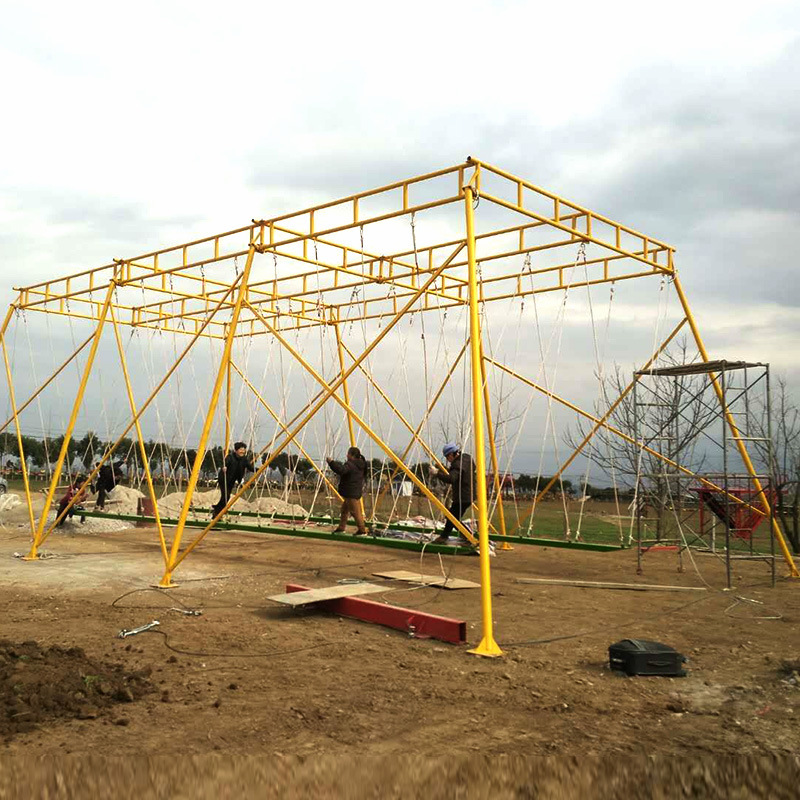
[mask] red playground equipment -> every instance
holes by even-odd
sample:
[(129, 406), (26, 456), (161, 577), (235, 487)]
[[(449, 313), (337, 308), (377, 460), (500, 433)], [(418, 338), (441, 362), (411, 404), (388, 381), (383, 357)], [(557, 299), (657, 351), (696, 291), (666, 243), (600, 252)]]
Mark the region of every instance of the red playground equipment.
[[(731, 534), (750, 543), (754, 532), (767, 517), (761, 509), (759, 491), (752, 487), (728, 487), (727, 492), (729, 496), (726, 500), (725, 490), (706, 486), (691, 488), (699, 497), (700, 530), (705, 532), (709, 512), (726, 526)], [(766, 487), (763, 491), (773, 509), (777, 500), (777, 492)], [(742, 501), (737, 503), (734, 497)]]

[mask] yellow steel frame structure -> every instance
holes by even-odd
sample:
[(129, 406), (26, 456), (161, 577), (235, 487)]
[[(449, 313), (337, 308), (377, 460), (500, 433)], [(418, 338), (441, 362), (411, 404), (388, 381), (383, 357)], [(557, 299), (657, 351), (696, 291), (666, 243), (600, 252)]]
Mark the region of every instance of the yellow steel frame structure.
[[(0, 433), (13, 423), (21, 446), (20, 414), (86, 346), (90, 348), (45, 506), (49, 510), (104, 327), (114, 328), (132, 421), (102, 461), (106, 461), (133, 428), (140, 448), (144, 447), (139, 419), (195, 343), (208, 337), (224, 343), (184, 504), (169, 545), (159, 518), (157, 524), (164, 563), (161, 585), (170, 587), (174, 570), (214, 526), (220, 514), (181, 551), (182, 538), (217, 407), (224, 402), (226, 450), (230, 445), (231, 385), (237, 375), (281, 428), (284, 437), (255, 475), (229, 502), (228, 507), (250, 487), (284, 448), (298, 445), (297, 435), (331, 397), (346, 413), (349, 441), (354, 444), (356, 426), (374, 440), (466, 538), (480, 547), (483, 631), (476, 654), (499, 655), (492, 624), (486, 476), (487, 449), (497, 491), (499, 472), (486, 374), (488, 368), (500, 369), (595, 422), (593, 429), (558, 472), (566, 468), (600, 428), (624, 436), (607, 421), (630, 387), (600, 418), (586, 412), (484, 354), (479, 307), (495, 301), (655, 276), (668, 279), (680, 301), (684, 318), (646, 363), (651, 364), (681, 328), (687, 324), (704, 361), (710, 360), (674, 266), (673, 247), (475, 158), (457, 165), (270, 219), (255, 219), (243, 227), (21, 288), (0, 329), (12, 415), (0, 428)], [(469, 310), (469, 338), (416, 428), (399, 412), (363, 362), (404, 315), (462, 307)], [(435, 460), (434, 449), (421, 436), (424, 422), (466, 351), (470, 358), (473, 446), (477, 475), (478, 542), (412, 472), (404, 460), (416, 442)], [(18, 406), (6, 346), (6, 331), (18, 310), (89, 320), (95, 331), (23, 404)], [(292, 420), (281, 420), (232, 358), (233, 342), (242, 337), (270, 336), (316, 380), (321, 390)], [(138, 408), (119, 334), (121, 325), (187, 336), (189, 343), (157, 387)], [(389, 224), (396, 220), (459, 205), (463, 208), (463, 227), (457, 237), (382, 254), (364, 248), (364, 228)], [(396, 454), (352, 407), (347, 378), (357, 370), (366, 376), (411, 434), (410, 445), (400, 454)], [(332, 325), (338, 348), (338, 377), (329, 382), (285, 338), (291, 331)], [(381, 331), (360, 355), (352, 352), (341, 339), (342, 321), (380, 321)], [(32, 540), (31, 560), (56, 524), (47, 525), (47, 511), (35, 522), (23, 457)], [(733, 418), (726, 409), (728, 423), (747, 470), (756, 474)], [(580, 263), (585, 274), (576, 278), (574, 251), (582, 243), (593, 245), (593, 257)], [(798, 571), (775, 521), (773, 529), (793, 578)], [(541, 264), (520, 270), (518, 257), (533, 254)], [(149, 467), (144, 459), (149, 494), (155, 499)], [(277, 274), (277, 260), (297, 267)], [(506, 534), (501, 501), (499, 518), (500, 534)], [(762, 491), (759, 508), (769, 513), (767, 498)], [(275, 274), (265, 275), (271, 260)], [(495, 223), (506, 216), (511, 224)]]

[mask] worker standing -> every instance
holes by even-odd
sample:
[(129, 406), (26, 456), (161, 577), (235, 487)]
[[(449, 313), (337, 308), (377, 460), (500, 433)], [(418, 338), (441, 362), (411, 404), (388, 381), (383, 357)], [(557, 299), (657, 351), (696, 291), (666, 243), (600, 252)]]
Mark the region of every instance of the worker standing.
[(326, 459), (328, 465), (333, 472), (340, 476), (338, 492), (343, 498), (339, 525), (333, 533), (341, 533), (345, 532), (347, 522), (350, 515), (355, 519), (357, 527), (356, 535), (364, 535), (368, 533), (366, 529), (361, 506), (361, 501), (366, 473), (366, 460), (357, 447), (350, 447), (347, 452), (347, 460), (343, 463), (330, 459)]
[[(432, 476), (451, 486), (452, 492), (452, 500), (449, 510), (453, 517), (460, 520), (465, 511), (472, 506), (476, 493), (475, 489), (476, 477), (475, 467), (471, 455), (462, 452), (456, 443), (446, 443), (443, 448), (443, 454), (448, 463), (448, 471), (432, 468)], [(454, 529), (452, 521), (448, 518), (440, 535), (434, 542), (438, 543), (445, 543)]]

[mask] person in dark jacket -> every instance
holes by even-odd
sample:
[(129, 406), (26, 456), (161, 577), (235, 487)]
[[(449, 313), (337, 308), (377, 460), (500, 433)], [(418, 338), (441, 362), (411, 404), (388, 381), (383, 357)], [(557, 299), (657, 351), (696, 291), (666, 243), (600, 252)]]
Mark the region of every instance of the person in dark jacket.
[(368, 533), (365, 524), (362, 511), (361, 502), (367, 466), (366, 460), (357, 447), (350, 447), (347, 452), (347, 459), (344, 464), (330, 459), (326, 459), (329, 467), (335, 474), (339, 475), (339, 482), (338, 491), (343, 500), (339, 525), (333, 532), (338, 533), (345, 532), (348, 517), (352, 515), (356, 522), (357, 528), (356, 535), (364, 535)]
[(227, 505), (230, 495), (239, 484), (243, 483), (247, 472), (255, 472), (254, 457), (247, 458), (247, 445), (243, 442), (236, 442), (232, 451), (225, 457), (224, 464), (218, 473), (217, 480), (221, 495), (219, 500), (212, 508), (212, 517), (216, 517), (223, 509)]
[(104, 510), (107, 495), (122, 481), (124, 475), (122, 468), (126, 463), (125, 459), (121, 459), (115, 462), (108, 461), (102, 465), (98, 473), (95, 486), (97, 493), (97, 497), (95, 505), (95, 510)]
[[(446, 443), (443, 448), (443, 454), (448, 463), (448, 471), (434, 470), (433, 476), (450, 485), (452, 490), (452, 499), (449, 511), (456, 519), (460, 519), (464, 512), (472, 506), (475, 496), (475, 468), (471, 456), (461, 452), (459, 447), (453, 443)], [(435, 542), (440, 543), (446, 542), (454, 528), (453, 523), (447, 518), (442, 532)]]

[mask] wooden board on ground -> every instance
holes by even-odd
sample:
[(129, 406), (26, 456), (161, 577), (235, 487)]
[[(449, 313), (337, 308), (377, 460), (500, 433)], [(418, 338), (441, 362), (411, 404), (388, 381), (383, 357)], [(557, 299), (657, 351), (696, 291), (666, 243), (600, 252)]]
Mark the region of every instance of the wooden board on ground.
[(380, 572), (373, 573), (373, 576), (392, 579), (449, 589), (457, 589), (480, 588), (480, 584), (467, 580), (455, 578), (450, 578), (446, 579), (440, 575), (425, 575), (418, 572), (404, 570)]
[(684, 591), (693, 592), (706, 591), (706, 587), (691, 587), (668, 585), (632, 584), (626, 583), (583, 581), (578, 580), (537, 578), (518, 578), (516, 582), (527, 584), (550, 585), (556, 586), (560, 585), (573, 587), (639, 591)]
[(386, 591), (388, 587), (367, 583), (350, 584), (340, 585), (270, 596), (269, 600), (292, 606), (299, 606), (321, 601)]

